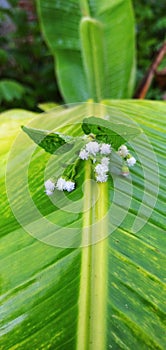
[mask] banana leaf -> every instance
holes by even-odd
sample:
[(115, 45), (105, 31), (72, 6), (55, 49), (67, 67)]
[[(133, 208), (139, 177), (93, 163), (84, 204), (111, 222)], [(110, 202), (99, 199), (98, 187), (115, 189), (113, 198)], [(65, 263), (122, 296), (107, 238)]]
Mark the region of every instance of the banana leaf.
[[(65, 109), (57, 109), (38, 115), (19, 110), (2, 113), (0, 119), (1, 129), (1, 146), (0, 150), (1, 164), (0, 182), (1, 186), (1, 236), (0, 240), (1, 260), (0, 268), (1, 290), (1, 307), (0, 348), (4, 350), (11, 349), (69, 349), (73, 350), (102, 349), (165, 349), (165, 310), (165, 248), (166, 244), (165, 233), (166, 226), (165, 219), (165, 146), (166, 108), (163, 102), (106, 100), (101, 104), (85, 103)], [(142, 133), (126, 143), (137, 159), (137, 163), (126, 180), (119, 175), (119, 164), (114, 153), (109, 183), (95, 184), (89, 181), (90, 166), (88, 162), (80, 167), (76, 190), (66, 195), (56, 192), (54, 197), (47, 197), (44, 192), (44, 182), (52, 173), (61, 171), (70, 158), (68, 153), (53, 155), (47, 153), (32, 141), (21, 129), (22, 124), (32, 127), (36, 127), (54, 132), (60, 132), (72, 136), (82, 135), (82, 120), (92, 115), (100, 118), (107, 117), (107, 121), (114, 122), (121, 119), (128, 125), (142, 128)]]
[(110, 0), (98, 1), (74, 0), (70, 1), (66, 0), (37, 0), (38, 15), (40, 20), (41, 27), (45, 40), (49, 47), (55, 59), (55, 67), (58, 79), (60, 89), (64, 99), (67, 103), (87, 101), (87, 99), (92, 98), (96, 101), (100, 101), (105, 98), (124, 98), (131, 97), (133, 89), (135, 74), (135, 26), (131, 0)]

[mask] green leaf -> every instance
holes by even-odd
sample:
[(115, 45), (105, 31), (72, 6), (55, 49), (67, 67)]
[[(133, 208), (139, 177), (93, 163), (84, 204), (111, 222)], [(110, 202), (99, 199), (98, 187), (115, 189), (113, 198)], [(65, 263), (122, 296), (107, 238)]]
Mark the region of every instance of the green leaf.
[[(36, 147), (26, 135), (20, 131), (20, 125), (28, 123), (29, 114), (10, 111), (10, 115), (2, 114), (0, 119), (1, 141), (0, 155), (1, 163), (0, 184), (1, 188), (0, 207), (1, 232), (0, 249), (1, 262), (0, 266), (1, 288), (1, 349), (60, 349), (83, 350), (120, 349), (164, 350), (166, 346), (165, 337), (165, 265), (166, 261), (165, 254), (165, 203), (166, 199), (165, 174), (165, 143), (166, 111), (165, 103), (145, 101), (107, 101), (97, 104), (86, 103), (67, 109), (36, 116), (30, 123), (34, 129), (38, 124), (42, 129), (46, 123), (50, 130), (63, 128), (66, 134), (81, 136), (81, 124), (85, 116), (109, 117), (110, 122), (117, 122), (117, 117), (126, 123), (127, 115), (131, 122), (131, 127), (135, 123), (144, 131), (128, 144), (137, 160), (137, 164), (131, 171), (131, 176), (127, 179), (118, 175), (118, 165), (115, 158), (112, 165), (112, 183), (97, 185), (88, 181), (91, 170), (88, 162), (84, 163), (80, 169), (76, 190), (67, 196), (57, 192), (53, 198), (45, 196), (43, 183), (47, 176), (59, 171), (60, 163), (71, 158), (67, 155), (53, 156)], [(5, 166), (8, 151), (8, 162)]]
[(100, 118), (94, 117), (88, 117), (90, 118), (85, 118), (83, 121), (82, 128), (85, 134), (89, 134), (91, 133), (95, 135), (97, 140), (110, 144), (116, 149), (121, 145), (127, 141), (131, 140), (137, 136), (141, 133), (141, 129), (138, 127), (136, 127), (119, 122), (115, 123)]
[(43, 111), (47, 112), (52, 109), (55, 108), (60, 107), (58, 108), (62, 108), (64, 107), (57, 104), (58, 103), (51, 102), (47, 102), (45, 103), (39, 103), (38, 105), (38, 109), (39, 107), (41, 111)]
[(65, 135), (59, 132), (51, 132), (43, 130), (31, 128), (24, 126), (22, 126), (23, 131), (28, 134), (29, 137), (37, 144), (41, 147), (45, 149), (45, 151), (54, 154), (54, 153), (59, 151), (60, 153), (67, 152), (73, 147), (75, 140), (72, 136)]
[(90, 98), (99, 101), (104, 98), (126, 98), (132, 95), (135, 73), (135, 27), (132, 6), (130, 0), (106, 0), (102, 1), (84, 0), (70, 2), (66, 0), (62, 1), (38, 0), (38, 13), (41, 26), (45, 39), (55, 59), (55, 65), (61, 92), (66, 102), (76, 102), (85, 101)]
[[(89, 134), (93, 133), (96, 137), (97, 140), (104, 142), (109, 143), (116, 149), (122, 144), (131, 139), (137, 136), (141, 131), (137, 126), (137, 128), (130, 125), (129, 126), (123, 123), (115, 123), (109, 122), (100, 118), (94, 117), (90, 117), (88, 118), (84, 118), (82, 125), (82, 129), (85, 134)], [(78, 149), (80, 150), (83, 143), (83, 139), (79, 138), (74, 138), (68, 135), (63, 134), (59, 132), (51, 132), (44, 130), (37, 129), (31, 128), (24, 126), (22, 126), (23, 131), (28, 134), (29, 137), (37, 144), (41, 147), (45, 149), (45, 151), (54, 154), (55, 152), (62, 153), (70, 151), (73, 147), (76, 142), (78, 145)]]
[(0, 102), (5, 101), (11, 101), (15, 99), (21, 99), (24, 93), (25, 93), (25, 89), (22, 84), (19, 83), (13, 80), (5, 79), (7, 80), (1, 80), (0, 83)]
[(101, 101), (105, 88), (105, 77), (103, 73), (103, 68), (105, 63), (104, 60), (104, 49), (103, 34), (103, 30), (102, 26), (100, 22), (92, 18), (88, 17), (83, 17), (80, 24), (80, 36), (82, 48), (82, 52), (83, 64), (86, 76), (87, 84), (89, 92), (89, 97), (93, 97), (94, 101)]

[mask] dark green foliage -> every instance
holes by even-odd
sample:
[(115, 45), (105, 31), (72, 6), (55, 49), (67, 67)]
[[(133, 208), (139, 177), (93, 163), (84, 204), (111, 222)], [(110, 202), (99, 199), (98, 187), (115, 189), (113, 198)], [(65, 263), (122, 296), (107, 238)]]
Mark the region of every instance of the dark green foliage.
[(6, 81), (5, 79), (0, 81), (0, 103), (5, 100), (6, 102), (10, 102), (14, 100), (14, 99), (18, 99), (18, 100), (22, 98), (25, 93), (25, 90), (23, 86), (19, 83), (12, 80), (7, 79)]
[[(135, 13), (136, 20), (137, 48), (137, 85), (145, 74), (147, 70), (151, 64), (157, 52), (164, 42), (166, 38), (166, 23), (165, 8), (166, 4), (165, 0), (158, 0), (160, 1), (152, 0), (133, 0), (134, 9)], [(152, 85), (148, 92), (146, 98), (155, 99), (162, 99), (164, 92), (160, 90), (158, 86), (156, 81), (154, 80)], [(166, 65), (162, 63), (161, 66), (163, 69)]]
[(5, 97), (9, 95), (0, 90), (0, 98), (2, 102), (1, 107), (1, 111), (8, 108), (19, 107), (27, 108), (35, 111), (38, 103), (44, 101), (54, 101), (59, 102), (61, 99), (55, 77), (54, 66), (53, 59), (42, 37), (38, 21), (34, 1), (27, 1), (9, 0), (9, 8), (1, 8), (2, 2), (0, 6), (0, 30), (1, 34), (0, 41), (0, 81), (6, 79), (19, 83), (24, 87), (24, 95), (14, 96), (9, 100)]

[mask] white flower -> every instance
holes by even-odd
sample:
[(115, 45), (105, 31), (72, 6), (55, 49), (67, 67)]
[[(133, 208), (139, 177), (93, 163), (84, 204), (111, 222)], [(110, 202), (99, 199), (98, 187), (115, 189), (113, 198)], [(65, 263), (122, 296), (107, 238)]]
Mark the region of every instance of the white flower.
[(56, 185), (56, 189), (61, 190), (59, 191), (63, 191), (65, 189), (66, 181), (64, 178), (60, 177), (57, 181)]
[(108, 166), (107, 165), (100, 164), (96, 165), (95, 170), (95, 172), (98, 174), (96, 175), (101, 175), (105, 174), (108, 170)]
[(73, 191), (75, 188), (75, 183), (72, 181), (66, 181), (64, 178), (60, 177), (57, 182), (56, 185), (56, 189), (61, 191), (66, 190), (69, 192)]
[(99, 142), (94, 141), (90, 141), (90, 142), (86, 144), (86, 151), (90, 153), (89, 154), (93, 155), (94, 156), (99, 152), (100, 146), (98, 143)]
[(100, 146), (100, 153), (104, 155), (110, 154), (111, 152), (111, 145), (109, 144), (102, 143)]
[(44, 183), (46, 191), (47, 192), (48, 191), (53, 192), (55, 188), (55, 185), (50, 179), (48, 180)]
[(47, 190), (45, 190), (45, 193), (49, 196), (53, 195), (53, 191)]
[(104, 173), (105, 174), (98, 174), (96, 177), (96, 181), (98, 182), (102, 182), (100, 183), (105, 182), (106, 182), (108, 178), (108, 175)]
[(127, 165), (130, 167), (135, 165), (136, 161), (136, 160), (132, 155), (131, 157), (127, 159)]
[(101, 164), (107, 166), (108, 166), (110, 161), (108, 157), (103, 157), (101, 160)]
[(65, 186), (65, 188), (63, 188), (69, 192), (73, 191), (75, 188), (75, 183), (72, 181), (66, 181)]
[(123, 157), (126, 157), (127, 156), (129, 152), (126, 146), (125, 145), (121, 145), (118, 150), (119, 155)]
[(81, 150), (79, 154), (79, 158), (83, 160), (87, 160), (89, 155), (89, 152), (84, 149), (82, 150)]

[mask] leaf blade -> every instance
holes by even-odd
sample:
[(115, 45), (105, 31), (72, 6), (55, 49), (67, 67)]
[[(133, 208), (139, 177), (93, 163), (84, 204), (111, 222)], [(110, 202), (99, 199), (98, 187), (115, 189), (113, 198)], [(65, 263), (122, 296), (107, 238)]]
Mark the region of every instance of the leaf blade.
[[(98, 98), (102, 99), (109, 98), (126, 98), (131, 96), (134, 84), (135, 72), (135, 40), (134, 19), (131, 1), (127, 0), (104, 2), (98, 2), (90, 1), (86, 3), (74, 1), (70, 3), (66, 1), (55, 3), (43, 0), (38, 0), (38, 11), (41, 24), (46, 41), (57, 63), (55, 67), (57, 74), (62, 94), (66, 102), (76, 102), (85, 101), (91, 98), (96, 99), (96, 90)], [(94, 42), (94, 35), (89, 34), (81, 41), (80, 23), (86, 16), (90, 17), (89, 27), (94, 27), (91, 22), (99, 23), (102, 32)], [(93, 60), (95, 62), (96, 71), (93, 70), (91, 58), (94, 54)], [(97, 76), (101, 84), (94, 85), (94, 81), (98, 81)], [(119, 47), (122, 53), (119, 56)], [(88, 71), (92, 76), (89, 78)], [(89, 58), (87, 52), (91, 53)]]
[(86, 135), (91, 133), (95, 135), (97, 140), (110, 144), (116, 149), (127, 141), (131, 140), (131, 139), (136, 137), (141, 133), (141, 129), (138, 127), (126, 124), (121, 122), (117, 122), (107, 121), (107, 120), (95, 117), (90, 117), (88, 118), (84, 118), (82, 126), (83, 131), (84, 131)]
[[(106, 308), (107, 328), (107, 345), (124, 349), (132, 346), (139, 349), (165, 349), (165, 271), (165, 136), (162, 130), (166, 127), (165, 104), (160, 102), (142, 101), (107, 101), (105, 112), (112, 107), (112, 114), (117, 107), (118, 113), (127, 114), (139, 124), (153, 146), (159, 165), (159, 171), (160, 184), (157, 201), (145, 226), (138, 233), (133, 233), (132, 226), (145, 193), (143, 172), (139, 163), (132, 172), (133, 194), (131, 205), (129, 211), (126, 203), (130, 195), (128, 191), (127, 182), (124, 182), (123, 191), (118, 191), (118, 196), (124, 195), (121, 207), (127, 214), (120, 226), (106, 239), (108, 246), (104, 251), (108, 258), (107, 284), (108, 296)], [(74, 350), (76, 346), (76, 341), (80, 279), (82, 273), (81, 258), (84, 249), (67, 249), (51, 247), (36, 240), (25, 232), (16, 221), (10, 209), (6, 198), (4, 180), (1, 175), (0, 179), (2, 196), (1, 217), (1, 231), (3, 235), (1, 239), (1, 296), (3, 303), (3, 324), (1, 342), (2, 349), (17, 347), (27, 348), (34, 346), (34, 348), (51, 346), (55, 348), (68, 347)], [(45, 169), (43, 153), (34, 159), (30, 168), (29, 187), (34, 200), (38, 208), (49, 221), (67, 220), (66, 224), (73, 230), (77, 221), (81, 231), (82, 225), (79, 215), (74, 215), (69, 220), (69, 213), (61, 212), (61, 216), (57, 215), (57, 210), (43, 193), (43, 180), (42, 173)], [(17, 112), (15, 128), (10, 134), (14, 119), (12, 116), (4, 121), (9, 123), (6, 132), (2, 134), (2, 141), (8, 135), (10, 146), (19, 130), (18, 124), (24, 123), (21, 117), (19, 122)], [(155, 183), (156, 179), (152, 162), (148, 158), (144, 167), (151, 169), (149, 184)], [(20, 159), (15, 159), (13, 177), (20, 171)], [(77, 108), (77, 115), (87, 115), (87, 109), (82, 109)], [(2, 160), (7, 149), (0, 148)], [(21, 198), (17, 194), (17, 205)], [(149, 192), (153, 189), (148, 187), (145, 192)], [(68, 111), (64, 111), (68, 121)], [(49, 154), (45, 154), (47, 164)], [(146, 203), (146, 208), (151, 204)], [(29, 117), (27, 113), (26, 123)], [(110, 233), (112, 228), (110, 221)], [(0, 121), (3, 124), (3, 117)], [(151, 195), (155, 195), (153, 190)], [(145, 144), (141, 141), (144, 148)]]
[(43, 130), (31, 128), (24, 126), (22, 126), (22, 130), (37, 144), (42, 148), (44, 148), (46, 152), (53, 154), (56, 152), (66, 152), (70, 151), (74, 144), (74, 138), (64, 134), (57, 132), (51, 132)]

